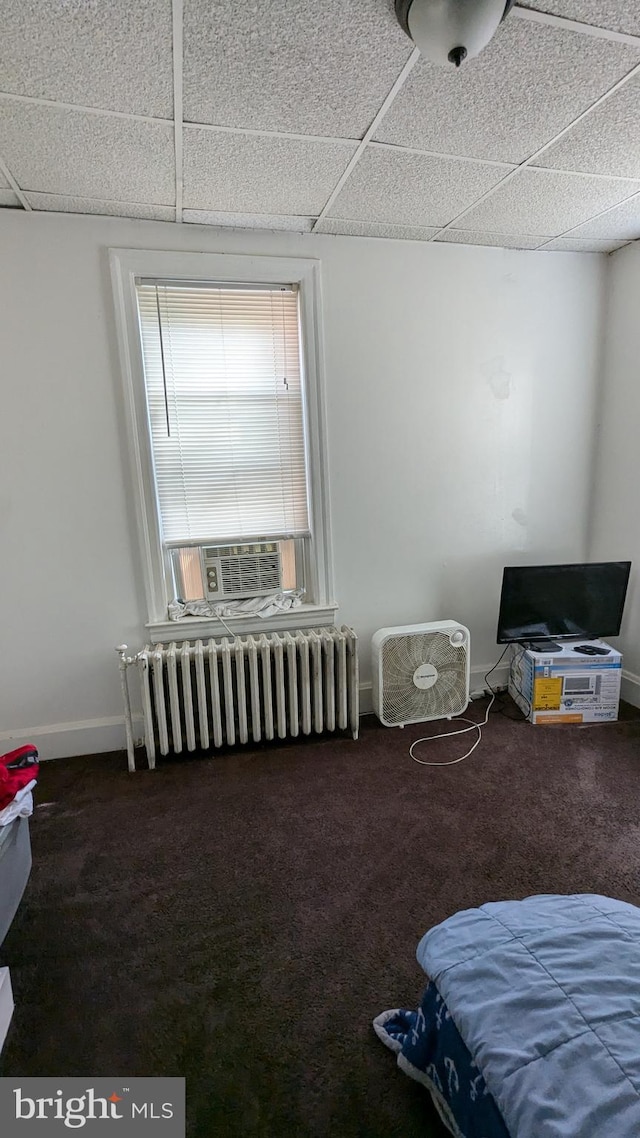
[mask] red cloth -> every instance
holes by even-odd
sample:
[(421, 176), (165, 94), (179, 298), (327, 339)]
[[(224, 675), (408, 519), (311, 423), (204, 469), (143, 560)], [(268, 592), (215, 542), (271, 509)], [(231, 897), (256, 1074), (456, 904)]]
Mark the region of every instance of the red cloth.
[(30, 757), (37, 759), (38, 755), (37, 749), (32, 745), (26, 745), (0, 757), (0, 811), (12, 802), (19, 790), (33, 780), (37, 780), (39, 771), (39, 764), (35, 762), (22, 766), (11, 766)]

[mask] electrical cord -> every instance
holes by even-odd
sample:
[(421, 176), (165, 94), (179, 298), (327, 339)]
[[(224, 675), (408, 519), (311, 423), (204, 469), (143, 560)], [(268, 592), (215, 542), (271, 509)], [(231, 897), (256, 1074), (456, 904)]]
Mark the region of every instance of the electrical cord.
[(488, 677), (495, 671), (502, 661), (511, 644), (507, 644), (496, 662), (490, 670), (484, 675), (484, 681), (492, 695), (496, 696), (498, 694), (491, 686), (489, 682)]
[[(496, 712), (511, 722), (521, 723), (527, 720), (527, 716), (511, 698), (505, 695), (502, 699), (497, 702)], [(510, 709), (515, 706), (515, 713)]]
[(222, 616), (218, 610), (218, 608), (214, 608), (215, 615), (218, 620), (224, 627), (234, 641), (238, 639), (238, 634), (233, 632), (226, 623)]
[(514, 676), (514, 666), (522, 660), (527, 650), (523, 647), (517, 660), (512, 660), (510, 664), (510, 670), (509, 674), (511, 683), (516, 692), (527, 706), (527, 711), (522, 713), (527, 720), (532, 710), (532, 706), (531, 702), (521, 689), (517, 686)]
[[(493, 693), (487, 708), (484, 719), (478, 723), (461, 716), (452, 717), (454, 721), (466, 722), (470, 726), (458, 730), (421, 738), (414, 741), (409, 749), (409, 754), (413, 761), (421, 765), (434, 766), (443, 766), (455, 765), (469, 757), (482, 740), (482, 727), (486, 726), (491, 709), (496, 697)], [(463, 734), (476, 729), (478, 737), (469, 750), (461, 757), (445, 762), (436, 762), (419, 759), (413, 753), (415, 747), (421, 743), (434, 741)]]
[[(482, 739), (482, 728), (487, 725), (490, 712), (499, 694), (490, 684), (489, 677), (497, 669), (511, 645), (507, 644), (495, 664), (485, 673), (484, 682), (491, 696), (483, 721), (476, 722), (462, 716), (454, 716), (453, 720), (466, 723), (470, 726), (453, 731), (420, 738), (414, 741), (409, 748), (409, 754), (413, 761), (421, 765), (432, 766), (443, 766), (456, 765), (470, 756), (480, 743)], [(460, 757), (446, 762), (438, 762), (425, 760), (415, 757), (414, 748), (419, 744), (456, 736), (473, 730), (478, 731), (478, 737), (468, 751)]]
[[(506, 709), (505, 699), (506, 695), (494, 690), (489, 682), (488, 678), (491, 674), (498, 667), (511, 645), (507, 644), (501, 655), (495, 665), (486, 673), (484, 678), (486, 686), (491, 694), (496, 696), (497, 704), (496, 708), (497, 712), (512, 722), (520, 722), (524, 719), (527, 720), (531, 710), (530, 702), (517, 685), (514, 678), (514, 659), (509, 663), (509, 676), (510, 684), (528, 707), (528, 711), (525, 714), (516, 703), (517, 715), (510, 714)], [(526, 649), (523, 648), (520, 656), (518, 662), (522, 659)], [(516, 702), (511, 699), (511, 703)]]

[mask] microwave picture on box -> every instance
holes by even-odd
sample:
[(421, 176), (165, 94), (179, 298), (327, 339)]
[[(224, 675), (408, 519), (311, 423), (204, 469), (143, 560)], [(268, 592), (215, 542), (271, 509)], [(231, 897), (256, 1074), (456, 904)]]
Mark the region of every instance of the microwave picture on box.
[(585, 673), (566, 675), (563, 678), (563, 686), (562, 693), (564, 699), (578, 696), (599, 697), (601, 691), (602, 681), (601, 673), (590, 673)]

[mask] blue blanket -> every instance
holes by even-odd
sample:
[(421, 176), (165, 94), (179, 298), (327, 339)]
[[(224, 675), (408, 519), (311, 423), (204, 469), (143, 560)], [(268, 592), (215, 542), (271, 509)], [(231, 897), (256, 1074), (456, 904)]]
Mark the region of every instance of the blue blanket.
[(482, 1075), (464, 1043), (446, 1006), (435, 985), (430, 982), (425, 989), (419, 1008), (413, 1011), (397, 1009), (383, 1013), (374, 1020), (374, 1030), (387, 1047), (396, 1052), (398, 1065), (404, 1072), (427, 1088), (441, 1117), (450, 1131), (459, 1138), (509, 1138), (506, 1128)]
[[(418, 960), (437, 989), (509, 1135), (521, 1138), (640, 1138), (640, 908), (599, 895), (541, 895), (518, 902), (499, 902), (460, 912), (429, 931), (418, 946)], [(468, 1135), (482, 1133), (469, 1124)]]

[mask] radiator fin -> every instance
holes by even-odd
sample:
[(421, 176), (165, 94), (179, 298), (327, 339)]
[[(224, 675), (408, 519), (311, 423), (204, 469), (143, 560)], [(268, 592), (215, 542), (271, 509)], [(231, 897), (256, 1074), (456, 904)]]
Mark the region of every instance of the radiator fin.
[(147, 646), (137, 657), (141, 678), (143, 714), (148, 765), (154, 767), (157, 754), (204, 751), (227, 746), (349, 729), (357, 739), (359, 710), (357, 637), (352, 629), (346, 627), (278, 633), (213, 640)]

